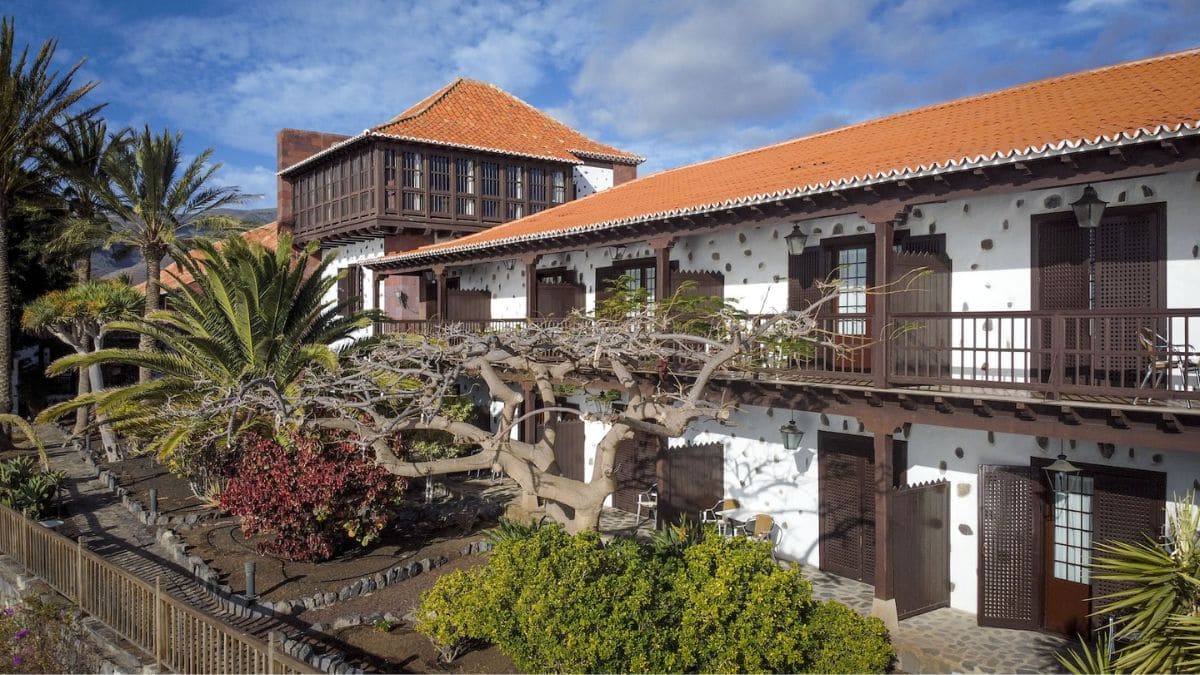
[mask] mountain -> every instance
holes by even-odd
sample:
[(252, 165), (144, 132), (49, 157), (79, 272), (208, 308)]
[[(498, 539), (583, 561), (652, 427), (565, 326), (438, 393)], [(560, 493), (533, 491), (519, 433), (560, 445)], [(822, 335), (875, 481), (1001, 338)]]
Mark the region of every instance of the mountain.
[[(131, 284), (138, 284), (145, 280), (145, 272), (141, 254), (137, 249), (121, 248), (112, 249), (93, 253), (92, 261), (94, 278), (107, 277), (116, 277), (124, 274), (128, 276)], [(253, 226), (261, 225), (274, 221), (276, 217), (276, 209), (272, 208), (248, 209), (223, 208), (213, 210), (211, 214), (231, 217)], [(164, 258), (164, 266), (170, 259)]]

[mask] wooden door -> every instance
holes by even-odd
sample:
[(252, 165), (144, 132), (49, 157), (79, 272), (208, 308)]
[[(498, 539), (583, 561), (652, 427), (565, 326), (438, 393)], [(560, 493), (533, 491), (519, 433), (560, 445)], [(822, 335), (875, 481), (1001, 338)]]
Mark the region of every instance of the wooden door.
[(948, 315), (951, 311), (952, 262), (945, 254), (945, 234), (910, 236), (897, 247), (890, 265), (891, 284), (895, 284), (887, 297), (890, 315), (914, 313), (947, 313), (945, 318), (921, 319), (910, 323), (912, 330), (902, 331), (891, 341), (890, 358), (896, 374), (918, 377), (936, 377), (949, 378), (951, 374), (952, 326), (953, 318)]
[(941, 607), (949, 607), (950, 593), (949, 493), (949, 482), (942, 480), (928, 483), (901, 487), (895, 492), (889, 518), (889, 539), (898, 617), (903, 619)]
[(657, 482), (657, 462), (662, 445), (663, 438), (654, 435), (637, 433), (633, 439), (620, 441), (617, 448), (614, 476), (616, 481), (616, 489), (613, 494), (612, 507), (633, 513), (637, 511), (637, 494), (650, 490)]
[(821, 432), (818, 441), (819, 543), (820, 569), (845, 577), (874, 584), (874, 551), (875, 547), (873, 473), (873, 439), (866, 437)]
[(659, 506), (660, 522), (678, 524), (685, 517), (692, 522), (698, 521), (701, 510), (711, 508), (724, 497), (724, 444), (719, 442), (694, 445), (690, 444), (666, 450), (658, 464)]
[[(549, 422), (545, 426), (553, 429), (555, 433), (554, 455), (561, 476), (580, 481), (585, 480), (585, 463), (584, 422), (576, 418)], [(541, 425), (537, 428), (539, 440), (543, 432)]]
[(1002, 466), (980, 465), (978, 477), (980, 490), (978, 531), (979, 551), (979, 592), (977, 620), (979, 625), (1031, 630), (1040, 628), (1043, 608), (1041, 583), (1042, 551), (1042, 497), (1037, 473), (1041, 470), (1028, 466)]
[(1043, 557), (1043, 628), (1065, 635), (1088, 635), (1089, 597), (1091, 593), (1090, 571), (1088, 567), (1092, 543), (1094, 516), (1094, 477), (1082, 475), (1056, 474), (1053, 485), (1046, 484), (1049, 500), (1044, 510), (1043, 527), (1044, 536)]
[[(1095, 234), (1095, 308), (1102, 310), (1157, 310), (1166, 305), (1162, 296), (1164, 290), (1165, 228), (1157, 210), (1139, 209), (1108, 214)], [(1096, 368), (1112, 383), (1127, 386), (1138, 379), (1141, 358), (1138, 335), (1141, 328), (1150, 328), (1162, 333), (1164, 327), (1149, 318), (1132, 316), (1105, 319), (1095, 325), (1097, 346), (1102, 353), (1125, 352), (1121, 355), (1103, 356), (1097, 359)]]

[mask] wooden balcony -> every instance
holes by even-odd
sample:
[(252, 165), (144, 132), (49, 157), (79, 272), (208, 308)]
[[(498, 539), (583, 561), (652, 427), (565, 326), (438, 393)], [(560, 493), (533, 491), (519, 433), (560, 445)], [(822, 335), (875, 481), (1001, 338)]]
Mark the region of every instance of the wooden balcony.
[[(785, 353), (781, 348), (764, 347), (731, 364), (730, 377), (884, 389), (905, 389), (959, 393), (980, 392), (1021, 399), (1183, 407), (1200, 398), (1200, 309), (1131, 312), (1120, 310), (1065, 312), (1018, 311), (893, 314), (889, 318), (889, 338), (883, 340), (856, 333), (873, 332), (865, 317), (843, 315), (818, 319), (818, 327), (830, 344), (817, 346), (799, 356)], [(552, 326), (553, 320), (494, 319), (457, 322), (473, 330), (499, 333), (516, 330), (532, 321)], [(389, 321), (376, 324), (375, 334), (425, 333), (442, 324), (435, 321)], [(882, 387), (870, 369), (870, 350), (884, 348), (888, 370)]]

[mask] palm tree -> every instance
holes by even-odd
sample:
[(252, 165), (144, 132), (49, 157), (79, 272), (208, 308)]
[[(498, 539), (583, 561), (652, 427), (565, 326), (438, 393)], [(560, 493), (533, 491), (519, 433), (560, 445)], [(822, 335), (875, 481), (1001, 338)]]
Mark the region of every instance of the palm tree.
[[(89, 280), (66, 290), (53, 291), (38, 298), (25, 307), (21, 321), (22, 328), (31, 333), (55, 336), (80, 355), (100, 350), (108, 324), (115, 321), (133, 319), (140, 315), (143, 298), (137, 291), (124, 282), (105, 280)], [(114, 461), (120, 457), (115, 434), (105, 415), (98, 412), (97, 419), (103, 446), (110, 459)], [(104, 391), (102, 368), (95, 364), (80, 372), (82, 378), (86, 372), (92, 391)], [(83, 412), (86, 421), (87, 407), (82, 407), (76, 412)]]
[(153, 350), (109, 349), (64, 357), (50, 366), (50, 375), (101, 364), (125, 364), (144, 368), (157, 375), (153, 380), (96, 392), (46, 410), (39, 419), (49, 421), (81, 405), (96, 403), (97, 410), (113, 415), (118, 429), (147, 440), (146, 449), (154, 451), (174, 469), (189, 478), (200, 495), (219, 473), (222, 443), (247, 427), (271, 422), (249, 417), (240, 419), (194, 414), (196, 405), (216, 390), (226, 395), (252, 385), (269, 387), (285, 398), (308, 369), (327, 371), (337, 367), (337, 355), (332, 345), (371, 323), (374, 312), (354, 312), (324, 299), (337, 280), (324, 274), (333, 260), (332, 254), (308, 270), (307, 260), (318, 250), (313, 242), (298, 255), (293, 255), (291, 236), (284, 235), (273, 251), (238, 237), (219, 244), (202, 240), (191, 254), (176, 252), (177, 263), (194, 280), (189, 284), (180, 283), (168, 291), (168, 309), (156, 311), (142, 319), (112, 322), (108, 329), (130, 331), (153, 339), (162, 346)]
[[(41, 163), (43, 149), (54, 132), (70, 115), (70, 110), (98, 83), (90, 82), (75, 88), (73, 80), (83, 60), (61, 74), (49, 69), (58, 43), (48, 39), (30, 61), (28, 46), (16, 52), (14, 21), (5, 18), (0, 23), (0, 413), (10, 412), (12, 407), (11, 387), (12, 339), (9, 317), (12, 311), (9, 262), (9, 216), (14, 196), (32, 182), (43, 179), (40, 171), (30, 170)], [(93, 114), (93, 109), (78, 114), (83, 117)]]
[(130, 130), (125, 128), (111, 134), (104, 119), (74, 119), (65, 124), (46, 152), (49, 166), (62, 183), (62, 195), (67, 207), (60, 234), (53, 246), (54, 251), (68, 256), (75, 261), (74, 268), (78, 284), (91, 279), (91, 256), (96, 249), (103, 247), (111, 236), (112, 226), (104, 210), (104, 204), (101, 195), (109, 189), (109, 180), (105, 171), (105, 161), (128, 146)]
[[(107, 242), (112, 230), (108, 217), (104, 214), (101, 196), (108, 182), (104, 167), (105, 159), (128, 144), (129, 129), (110, 134), (104, 119), (74, 119), (67, 123), (46, 150), (48, 164), (62, 183), (61, 193), (67, 207), (60, 232), (50, 248), (53, 252), (65, 255), (74, 260), (75, 283), (84, 284), (91, 278), (91, 260), (93, 252)], [(72, 433), (77, 436), (85, 432), (89, 413), (86, 408), (79, 408)], [(87, 394), (90, 389), (89, 375), (82, 370), (77, 377), (77, 395)]]
[[(143, 254), (146, 272), (145, 315), (147, 319), (160, 308), (161, 260), (175, 247), (189, 248), (201, 239), (224, 235), (242, 228), (241, 223), (232, 219), (212, 217), (210, 213), (213, 209), (243, 202), (250, 198), (235, 187), (218, 187), (211, 185), (214, 174), (221, 168), (221, 164), (209, 164), (213, 149), (207, 148), (185, 167), (181, 156), (182, 134), (166, 130), (155, 136), (147, 125), (128, 145), (107, 157), (103, 167), (112, 184), (101, 194), (106, 208), (116, 218), (108, 244), (118, 243), (136, 247)], [(154, 337), (143, 333), (139, 346), (144, 351), (152, 350)], [(149, 380), (149, 371), (144, 367), (139, 369), (139, 380), (144, 383)]]

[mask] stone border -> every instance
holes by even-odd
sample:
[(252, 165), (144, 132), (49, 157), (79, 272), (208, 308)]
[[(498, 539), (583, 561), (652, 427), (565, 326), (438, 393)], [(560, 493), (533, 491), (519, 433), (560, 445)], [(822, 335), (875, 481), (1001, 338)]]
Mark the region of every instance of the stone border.
[(73, 439), (70, 443), (83, 462), (95, 475), (95, 479), (121, 500), (122, 505), (144, 525), (174, 527), (180, 529), (187, 529), (228, 517), (216, 511), (210, 510), (203, 513), (192, 513), (185, 516), (177, 516), (153, 513), (132, 497), (128, 490), (118, 483), (114, 472), (99, 467), (92, 456), (87, 453), (78, 439)]
[[(396, 565), (387, 570), (363, 576), (344, 586), (337, 592), (318, 592), (310, 596), (298, 599), (278, 601), (274, 605), (276, 613), (297, 614), (307, 610), (321, 608), (369, 594), (393, 584), (412, 578), (448, 563), (451, 559), (445, 555), (435, 556)], [(482, 539), (465, 544), (454, 559), (487, 552), (493, 547), (485, 540)]]
[(270, 631), (269, 636), (273, 638), (277, 648), (292, 657), (307, 663), (322, 672), (333, 674), (356, 675), (361, 675), (364, 671), (350, 663), (346, 656), (340, 652), (328, 652), (323, 654), (316, 652), (310, 644), (297, 640), (281, 631)]

